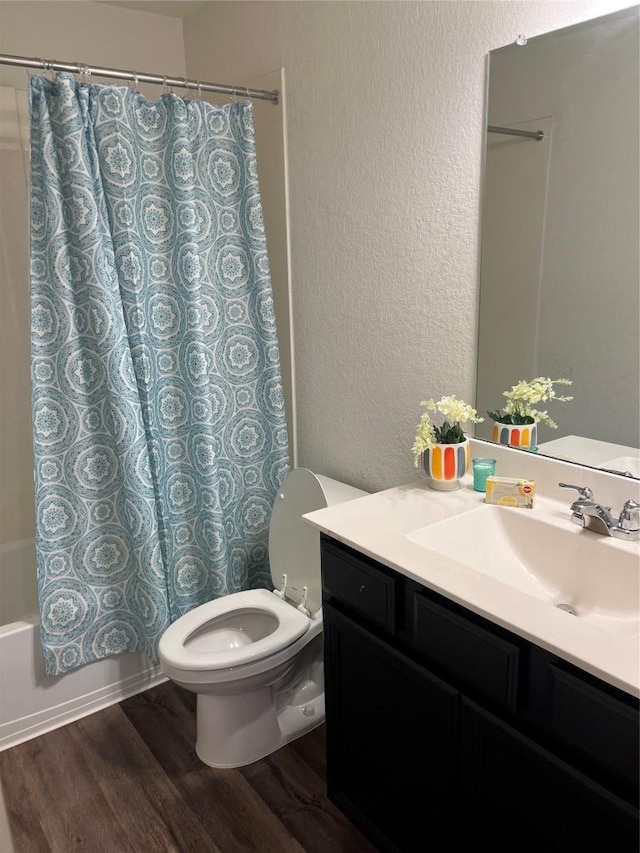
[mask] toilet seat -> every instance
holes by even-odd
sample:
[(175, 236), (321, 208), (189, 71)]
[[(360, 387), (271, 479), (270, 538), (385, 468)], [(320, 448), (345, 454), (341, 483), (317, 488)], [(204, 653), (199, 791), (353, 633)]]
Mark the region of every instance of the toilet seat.
[[(212, 671), (237, 667), (269, 656), (289, 646), (308, 630), (311, 619), (294, 607), (267, 589), (255, 589), (231, 594), (196, 607), (170, 625), (161, 637), (160, 654), (169, 666), (185, 671)], [(262, 639), (239, 646), (216, 650), (198, 651), (186, 646), (190, 638), (198, 631), (205, 630), (210, 621), (221, 621), (221, 617), (252, 610), (275, 618), (278, 624), (274, 630)]]

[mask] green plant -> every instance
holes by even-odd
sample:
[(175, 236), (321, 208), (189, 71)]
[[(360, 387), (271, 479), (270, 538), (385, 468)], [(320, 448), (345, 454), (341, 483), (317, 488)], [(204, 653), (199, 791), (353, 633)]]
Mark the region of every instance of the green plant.
[(504, 424), (513, 425), (529, 424), (541, 422), (552, 428), (557, 428), (557, 424), (551, 419), (546, 410), (542, 411), (534, 408), (535, 404), (553, 400), (561, 402), (573, 400), (572, 396), (557, 395), (553, 387), (555, 385), (571, 385), (573, 381), (562, 378), (554, 380), (547, 377), (538, 377), (526, 382), (521, 380), (509, 390), (502, 393), (508, 400), (501, 411), (489, 411), (488, 414), (495, 422)]
[(462, 430), (461, 424), (466, 422), (479, 423), (483, 421), (483, 417), (478, 417), (476, 409), (453, 396), (443, 396), (439, 401), (431, 400), (421, 401), (420, 405), (426, 407), (429, 411), (441, 413), (445, 419), (441, 425), (434, 424), (428, 411), (423, 413), (419, 422), (413, 446), (414, 464), (418, 468), (423, 452), (435, 444), (453, 444), (462, 443), (466, 438)]

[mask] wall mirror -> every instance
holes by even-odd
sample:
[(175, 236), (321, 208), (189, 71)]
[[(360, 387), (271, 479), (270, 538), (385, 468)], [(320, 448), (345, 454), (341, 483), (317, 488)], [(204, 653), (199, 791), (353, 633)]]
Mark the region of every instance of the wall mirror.
[[(540, 404), (558, 424), (555, 430), (540, 424), (537, 437), (538, 453), (640, 478), (640, 140), (640, 37), (640, 5), (490, 52), (483, 210), (476, 407), (486, 421), (475, 429), (478, 438), (493, 439), (487, 412), (504, 407), (503, 393), (518, 382), (540, 376), (572, 379), (571, 388), (558, 387), (556, 392), (573, 394), (573, 402)], [(529, 132), (512, 136), (512, 130)]]

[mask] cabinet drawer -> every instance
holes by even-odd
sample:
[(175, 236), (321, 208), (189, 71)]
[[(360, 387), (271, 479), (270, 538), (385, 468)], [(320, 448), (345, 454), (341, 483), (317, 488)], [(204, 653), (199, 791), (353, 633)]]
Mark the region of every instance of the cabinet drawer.
[(517, 707), (519, 655), (519, 647), (419, 593), (414, 596), (413, 629), (413, 642), (415, 650), (428, 662), (450, 677), (459, 688), (473, 691), (474, 694), (515, 712)]
[(322, 550), (322, 565), (323, 595), (335, 598), (343, 604), (356, 611), (373, 624), (392, 634), (395, 629), (395, 590), (397, 579), (363, 559), (356, 557), (334, 545), (331, 541), (324, 540)]
[(556, 665), (549, 664), (551, 687), (551, 730), (564, 744), (625, 780), (637, 789), (638, 783), (640, 742), (639, 744), (640, 718), (638, 708), (612, 695)]

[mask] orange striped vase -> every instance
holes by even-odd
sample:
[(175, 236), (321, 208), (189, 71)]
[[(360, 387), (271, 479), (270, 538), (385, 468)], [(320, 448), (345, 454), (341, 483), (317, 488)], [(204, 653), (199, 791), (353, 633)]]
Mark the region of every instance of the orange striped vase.
[(466, 438), (463, 442), (455, 444), (436, 444), (424, 451), (423, 456), (423, 466), (428, 478), (429, 487), (438, 490), (453, 490), (460, 487), (460, 479), (468, 471), (470, 460), (470, 451), (469, 442)]
[(537, 446), (537, 424), (510, 425), (494, 422), (493, 426), (492, 437), (493, 442), (514, 447), (528, 450)]

